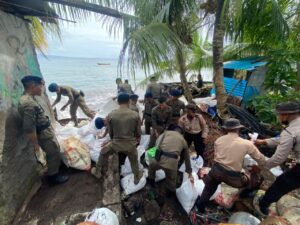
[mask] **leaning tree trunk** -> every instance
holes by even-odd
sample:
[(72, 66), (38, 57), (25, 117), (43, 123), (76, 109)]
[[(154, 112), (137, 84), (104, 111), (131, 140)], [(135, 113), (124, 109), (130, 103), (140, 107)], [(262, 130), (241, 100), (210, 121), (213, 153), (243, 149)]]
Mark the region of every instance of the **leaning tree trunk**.
[(192, 100), (192, 95), (190, 90), (189, 87), (186, 75), (186, 64), (185, 57), (183, 55), (182, 49), (178, 48), (176, 54), (179, 67), (180, 78), (184, 91), (185, 97), (187, 98), (188, 102), (191, 102)]
[(227, 97), (224, 86), (223, 61), (223, 46), (224, 42), (225, 30), (224, 21), (222, 17), (222, 11), (224, 4), (224, 0), (218, 0), (218, 4), (217, 9), (215, 16), (215, 23), (213, 37), (213, 79), (216, 91), (217, 105), (218, 112), (219, 116), (224, 117), (226, 116), (226, 99)]

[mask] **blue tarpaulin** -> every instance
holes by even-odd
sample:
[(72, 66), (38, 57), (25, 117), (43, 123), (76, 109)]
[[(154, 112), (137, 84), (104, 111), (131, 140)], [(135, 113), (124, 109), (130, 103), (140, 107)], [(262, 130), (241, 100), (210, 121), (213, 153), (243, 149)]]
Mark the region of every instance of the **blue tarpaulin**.
[(256, 68), (267, 64), (267, 62), (263, 61), (257, 61), (262, 58), (260, 57), (249, 57), (251, 58), (247, 58), (239, 60), (233, 61), (229, 61), (224, 63), (224, 69), (241, 70), (252, 71), (256, 69)]

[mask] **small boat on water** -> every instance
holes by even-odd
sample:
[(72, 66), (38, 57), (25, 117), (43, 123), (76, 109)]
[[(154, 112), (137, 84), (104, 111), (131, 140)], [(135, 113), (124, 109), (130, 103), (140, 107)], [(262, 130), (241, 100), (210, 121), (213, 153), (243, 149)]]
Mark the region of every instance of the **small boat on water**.
[(112, 65), (109, 63), (97, 63), (97, 65)]

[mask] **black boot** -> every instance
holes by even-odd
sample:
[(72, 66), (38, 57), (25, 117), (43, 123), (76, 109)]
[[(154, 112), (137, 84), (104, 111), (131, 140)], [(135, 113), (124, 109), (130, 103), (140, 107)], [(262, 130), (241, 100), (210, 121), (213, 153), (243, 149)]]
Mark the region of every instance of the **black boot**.
[(60, 174), (56, 174), (54, 175), (48, 176), (48, 181), (49, 179), (50, 184), (54, 185), (59, 184), (65, 183), (67, 180), (68, 182), (69, 176)]
[(269, 212), (269, 204), (263, 200), (263, 197), (260, 197), (258, 201), (259, 203), (259, 209), (261, 213), (265, 216), (268, 216)]

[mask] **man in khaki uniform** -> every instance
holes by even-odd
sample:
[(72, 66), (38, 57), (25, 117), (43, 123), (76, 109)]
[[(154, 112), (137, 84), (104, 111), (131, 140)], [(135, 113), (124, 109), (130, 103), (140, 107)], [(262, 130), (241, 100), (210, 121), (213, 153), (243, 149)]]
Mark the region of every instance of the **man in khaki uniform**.
[(179, 100), (180, 95), (181, 97), (181, 92), (179, 90), (175, 89), (170, 92), (171, 98), (165, 103), (172, 108), (172, 122), (174, 123), (178, 123), (178, 119), (179, 119), (181, 114), (181, 110), (184, 111), (185, 107), (185, 105), (183, 101)]
[(153, 147), (154, 146), (156, 141), (156, 137), (163, 133), (164, 130), (171, 124), (172, 120), (172, 108), (165, 104), (167, 99), (165, 97), (161, 97), (158, 99), (159, 105), (154, 108), (153, 109), (151, 114), (152, 124), (153, 129), (150, 137), (149, 148)]
[(139, 115), (135, 112), (129, 109), (129, 95), (124, 93), (118, 94), (118, 104), (120, 105), (119, 109), (113, 111), (107, 116), (108, 122), (109, 134), (112, 140), (102, 150), (99, 157), (96, 167), (92, 168), (91, 172), (96, 178), (100, 179), (102, 175), (102, 166), (105, 161), (107, 161), (109, 155), (116, 153), (122, 153), (128, 156), (134, 176), (134, 183), (137, 184), (142, 176), (142, 173), (139, 172), (138, 160), (138, 156), (136, 146), (139, 143), (141, 134), (141, 123)]
[(274, 138), (262, 140), (257, 140), (256, 143), (257, 145), (265, 144), (269, 146), (277, 146), (275, 154), (271, 158), (266, 161), (265, 168), (270, 169), (277, 166), (282, 164), (288, 157), (291, 152), (293, 152), (295, 156), (297, 163), (292, 168), (288, 169), (281, 175), (277, 177), (275, 182), (271, 186), (265, 193), (265, 195), (259, 200), (259, 204), (260, 210), (263, 214), (268, 215), (268, 209), (271, 203), (278, 201), (282, 196), (293, 190), (300, 188), (300, 102), (290, 102), (286, 103), (281, 103), (276, 106), (276, 110), (278, 114), (278, 118), (280, 123), (286, 126), (281, 133), (279, 139)]
[(76, 127), (78, 124), (77, 117), (76, 113), (79, 106), (85, 114), (90, 118), (92, 119), (95, 115), (95, 113), (88, 108), (84, 99), (84, 93), (81, 91), (79, 92), (71, 87), (65, 86), (59, 86), (55, 83), (53, 83), (49, 85), (48, 90), (51, 92), (55, 92), (57, 93), (57, 97), (52, 106), (53, 108), (61, 99), (61, 95), (66, 96), (70, 99), (69, 100), (61, 109), (61, 111), (64, 111), (69, 104), (70, 106), (70, 112), (71, 118), (74, 122)]
[(152, 126), (152, 117), (151, 112), (152, 114), (152, 109), (157, 106), (156, 100), (155, 102), (151, 93), (146, 93), (144, 97), (145, 101), (145, 108), (143, 112), (143, 116), (142, 123), (145, 121), (145, 133), (148, 135), (150, 135), (150, 131)]
[(205, 208), (210, 198), (217, 189), (218, 185), (223, 182), (233, 187), (238, 188), (247, 188), (250, 190), (252, 190), (260, 185), (261, 181), (256, 173), (251, 173), (251, 175), (241, 173), (244, 159), (245, 155), (249, 154), (253, 159), (257, 161), (259, 165), (263, 165), (265, 162), (265, 157), (259, 151), (251, 141), (243, 139), (239, 137), (239, 130), (243, 127), (238, 119), (229, 119), (226, 120), (223, 128), (227, 131), (227, 135), (222, 136), (215, 141), (214, 150), (215, 151), (214, 164), (212, 168), (208, 174), (204, 179), (205, 187), (201, 196), (197, 201), (197, 205), (198, 209), (201, 213), (205, 213)]
[(158, 149), (162, 151), (162, 156), (158, 162), (154, 157), (150, 161), (148, 177), (148, 181), (150, 185), (154, 186), (155, 178), (155, 174), (157, 170), (161, 169), (165, 172), (166, 176), (166, 187), (169, 192), (175, 193), (176, 189), (177, 177), (178, 164), (181, 154), (185, 162), (186, 167), (186, 171), (189, 175), (189, 179), (193, 180), (192, 171), (189, 152), (187, 144), (185, 140), (182, 135), (182, 129), (176, 125), (171, 124), (165, 132), (158, 137), (156, 144)]
[(157, 80), (154, 76), (150, 78), (150, 84), (148, 84), (146, 89), (146, 93), (151, 93), (153, 97), (153, 99), (158, 100), (161, 96), (162, 98), (163, 92), (163, 88), (162, 84), (158, 83), (157, 84)]
[(46, 158), (48, 169), (47, 174), (50, 182), (55, 183), (63, 183), (67, 181), (69, 177), (59, 174), (59, 168), (61, 163), (60, 148), (55, 135), (54, 131), (51, 126), (51, 123), (49, 117), (45, 115), (44, 110), (35, 98), (35, 96), (41, 96), (43, 87), (43, 83), (41, 78), (36, 76), (26, 76), (21, 80), (25, 90), (24, 94), (19, 101), (18, 110), (23, 121), (22, 129), (26, 133), (29, 138), (30, 142), (34, 145), (34, 149), (37, 153), (40, 148), (46, 153)]
[(134, 111), (138, 113), (139, 115), (139, 110), (137, 106), (138, 96), (139, 98), (139, 96), (135, 94), (131, 94), (133, 95), (130, 95), (130, 101), (129, 108)]

